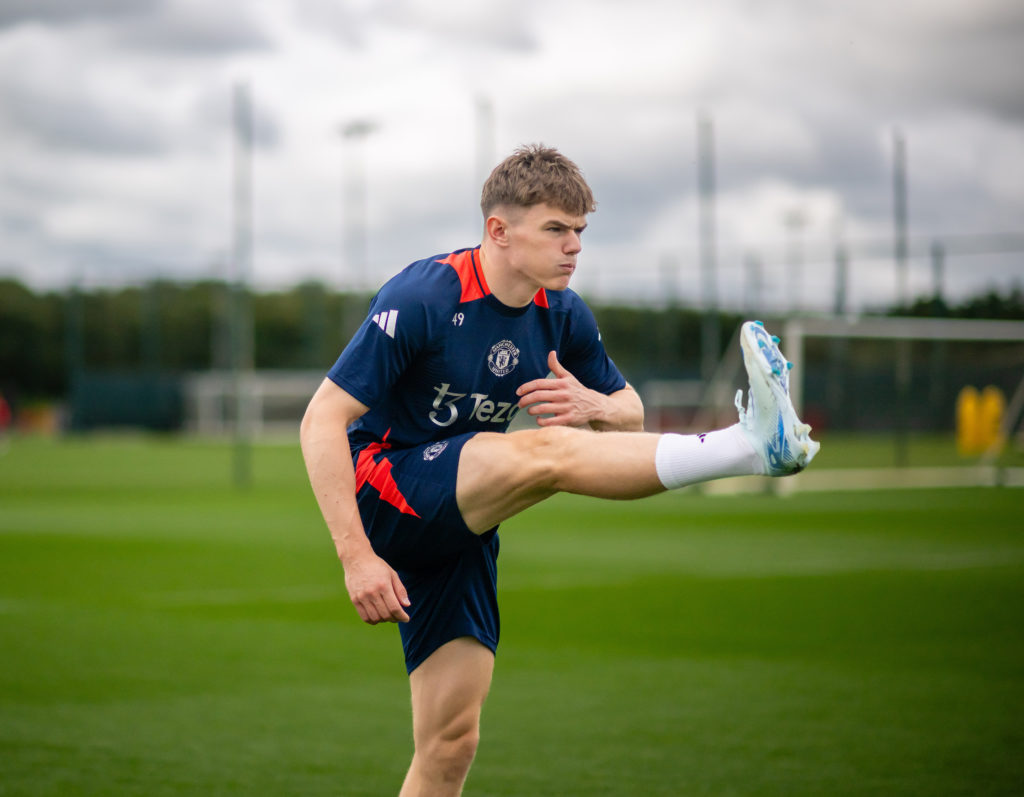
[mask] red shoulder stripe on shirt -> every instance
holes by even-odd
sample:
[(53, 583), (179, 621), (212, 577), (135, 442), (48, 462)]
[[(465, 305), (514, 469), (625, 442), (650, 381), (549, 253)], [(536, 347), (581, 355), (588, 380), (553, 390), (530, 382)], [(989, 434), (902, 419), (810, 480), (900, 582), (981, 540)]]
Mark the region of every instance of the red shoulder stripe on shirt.
[[(449, 265), (455, 270), (460, 282), (461, 288), (460, 303), (468, 302), (483, 298), (491, 293), (482, 269), (477, 259), (479, 249), (475, 248), (461, 252), (451, 254), (437, 262)], [(532, 300), (539, 307), (548, 308), (549, 304), (545, 289), (541, 288), (537, 292)]]
[(451, 266), (458, 276), (461, 286), (460, 302), (469, 302), (482, 298), (491, 292), (481, 271), (476, 262), (477, 249), (471, 249), (453, 254), (437, 261)]

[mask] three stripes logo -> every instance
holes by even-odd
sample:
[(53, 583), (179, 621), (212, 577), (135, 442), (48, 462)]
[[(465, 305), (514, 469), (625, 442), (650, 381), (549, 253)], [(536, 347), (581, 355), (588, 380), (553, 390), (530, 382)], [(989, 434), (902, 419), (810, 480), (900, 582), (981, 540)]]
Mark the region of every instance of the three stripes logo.
[(376, 314), (372, 317), (372, 321), (378, 325), (389, 337), (394, 338), (399, 310), (393, 309)]

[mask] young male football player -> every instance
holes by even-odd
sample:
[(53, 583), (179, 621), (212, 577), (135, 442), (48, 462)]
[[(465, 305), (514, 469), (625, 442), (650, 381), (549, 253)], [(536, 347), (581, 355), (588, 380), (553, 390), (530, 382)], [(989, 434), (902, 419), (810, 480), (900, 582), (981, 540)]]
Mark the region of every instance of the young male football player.
[[(592, 193), (576, 165), (552, 148), (532, 146), (519, 149), (496, 168), (482, 188), (484, 230), (481, 245), (416, 261), (384, 285), (373, 300), (367, 318), (313, 396), (301, 425), (301, 441), (310, 481), (344, 569), (346, 588), (361, 618), (369, 624), (398, 621), (412, 693), (414, 754), (400, 795), (459, 795), (477, 748), (481, 709), (490, 685), (499, 630), (496, 596), (497, 525), (559, 491), (629, 500), (705, 480), (745, 474), (788, 475), (804, 468), (819, 449), (789, 401), (787, 364), (773, 339), (756, 323), (745, 324), (741, 338), (750, 387), (746, 409), (738, 395), (739, 424), (698, 436), (644, 434), (642, 402), (606, 354), (592, 313), (568, 285), (576, 268), (587, 215), (596, 208)], [(504, 433), (513, 417), (524, 409), (536, 418), (537, 428)]]

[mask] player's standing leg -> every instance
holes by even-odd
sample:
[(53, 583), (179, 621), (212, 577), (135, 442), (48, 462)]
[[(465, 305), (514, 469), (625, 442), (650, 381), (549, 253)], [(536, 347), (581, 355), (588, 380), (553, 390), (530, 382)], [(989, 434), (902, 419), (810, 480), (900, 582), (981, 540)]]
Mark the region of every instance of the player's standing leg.
[(471, 637), (461, 637), (442, 645), (410, 674), (415, 752), (399, 797), (455, 797), (460, 794), (476, 752), (479, 738), (479, 724), (482, 707), (489, 689), (493, 672), (494, 653)]

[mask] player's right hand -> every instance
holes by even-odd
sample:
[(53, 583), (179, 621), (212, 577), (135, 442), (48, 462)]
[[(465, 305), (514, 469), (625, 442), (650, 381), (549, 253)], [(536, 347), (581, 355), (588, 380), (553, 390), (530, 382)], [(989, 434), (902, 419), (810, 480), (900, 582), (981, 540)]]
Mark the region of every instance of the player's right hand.
[(410, 618), (405, 609), (411, 605), (406, 591), (397, 574), (383, 559), (371, 553), (356, 560), (349, 560), (345, 566), (345, 582), (350, 598), (363, 622), (373, 625), (383, 622), (408, 622)]

